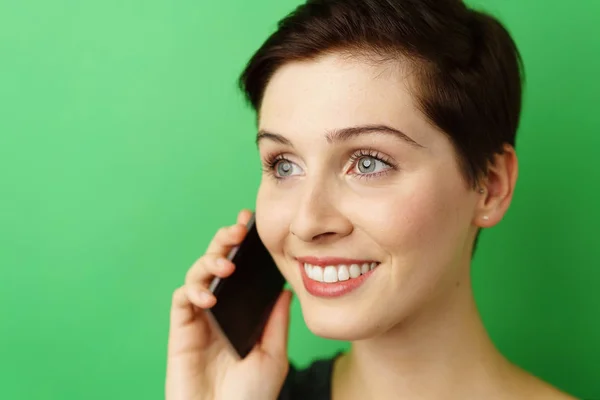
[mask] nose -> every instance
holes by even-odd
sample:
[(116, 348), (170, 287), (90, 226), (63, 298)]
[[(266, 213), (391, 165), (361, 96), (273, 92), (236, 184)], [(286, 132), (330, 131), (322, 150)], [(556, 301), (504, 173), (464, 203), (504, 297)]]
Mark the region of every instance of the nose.
[(290, 224), (290, 231), (293, 235), (306, 242), (325, 241), (331, 241), (346, 236), (352, 232), (352, 224), (339, 209), (340, 197), (335, 189), (330, 185), (329, 187), (323, 182), (313, 184), (305, 183), (302, 194), (297, 198), (296, 209)]

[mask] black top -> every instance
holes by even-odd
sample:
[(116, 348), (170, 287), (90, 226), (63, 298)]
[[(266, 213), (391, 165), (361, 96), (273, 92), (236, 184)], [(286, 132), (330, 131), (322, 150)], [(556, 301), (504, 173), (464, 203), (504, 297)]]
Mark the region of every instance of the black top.
[(331, 384), (333, 365), (336, 358), (343, 353), (338, 353), (330, 358), (316, 360), (306, 368), (298, 370), (290, 362), (290, 367), (279, 396), (277, 400), (331, 400)]
[(338, 353), (334, 357), (323, 359), (318, 359), (304, 369), (297, 369), (290, 363), (289, 371), (279, 396), (278, 400), (331, 400), (331, 383), (333, 364), (334, 360), (342, 353)]

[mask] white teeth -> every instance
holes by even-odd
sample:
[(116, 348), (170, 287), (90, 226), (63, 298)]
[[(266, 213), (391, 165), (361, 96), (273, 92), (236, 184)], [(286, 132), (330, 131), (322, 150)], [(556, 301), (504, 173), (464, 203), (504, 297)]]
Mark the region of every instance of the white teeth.
[(324, 281), (323, 272), (323, 268), (319, 266), (312, 266), (311, 269), (311, 273), (310, 278), (314, 280), (319, 282), (323, 282)]
[(326, 266), (325, 270), (324, 271), (323, 277), (324, 282), (329, 283), (333, 283), (338, 281), (338, 277), (337, 268), (334, 266)]
[(345, 281), (349, 279), (350, 277), (350, 275), (347, 267), (345, 266), (347, 265), (340, 265), (340, 266), (337, 272), (339, 282), (340, 281)]
[(352, 264), (350, 267), (349, 274), (351, 278), (356, 278), (361, 275), (361, 269), (359, 265), (357, 264)]
[(311, 279), (319, 282), (332, 283), (340, 281), (345, 281), (350, 279), (359, 277), (361, 274), (365, 274), (377, 267), (378, 263), (375, 262), (371, 263), (365, 263), (361, 265), (357, 264), (353, 264), (349, 267), (342, 264), (338, 266), (330, 265), (325, 267), (317, 266), (306, 263), (304, 263), (304, 269), (307, 276)]
[(363, 274), (365, 274), (370, 271), (370, 264), (368, 263), (364, 263), (363, 265), (362, 263), (361, 272)]

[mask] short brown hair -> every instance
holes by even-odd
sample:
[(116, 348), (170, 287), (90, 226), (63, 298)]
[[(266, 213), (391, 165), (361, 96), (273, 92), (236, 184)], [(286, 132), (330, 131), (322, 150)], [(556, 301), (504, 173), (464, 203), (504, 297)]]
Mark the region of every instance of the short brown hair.
[(240, 86), (250, 104), (258, 113), (267, 83), (278, 68), (289, 62), (309, 60), (330, 53), (340, 52), (362, 56), (371, 54), (374, 61), (409, 60), (416, 75), (416, 99), (420, 109), (429, 121), (446, 133), (456, 149), (457, 159), (467, 183), (475, 189), (479, 179), (487, 173), (487, 167), (496, 153), (502, 153), (504, 144), (514, 145), (521, 112), (523, 75), (523, 64), (517, 47), (507, 30), (498, 20), (485, 13), (468, 8), (461, 0), (308, 0), (279, 22), (278, 28), (253, 55), (239, 79)]
[(386, 60), (396, 55), (401, 55), (418, 64), (419, 91), (416, 95), (421, 109), (431, 122), (447, 134), (456, 148), (465, 178), (474, 186), (485, 170), (494, 153), (501, 153), (504, 142), (514, 146), (521, 110), (522, 84), (522, 64), (520, 54), (510, 35), (500, 22), (487, 14), (469, 9), (459, 0), (309, 0), (279, 22), (277, 29), (251, 58), (240, 78), (240, 86), (253, 108), (258, 111), (268, 81), (279, 67), (289, 62), (313, 59), (324, 54), (338, 51), (363, 53), (387, 54)]

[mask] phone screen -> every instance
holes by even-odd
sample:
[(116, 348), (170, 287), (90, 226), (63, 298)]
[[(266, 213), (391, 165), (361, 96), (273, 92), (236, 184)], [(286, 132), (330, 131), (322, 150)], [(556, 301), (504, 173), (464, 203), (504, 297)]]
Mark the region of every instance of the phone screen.
[(235, 264), (235, 270), (228, 278), (215, 277), (211, 284), (210, 288), (217, 300), (216, 305), (207, 310), (210, 315), (238, 355), (243, 358), (249, 353), (260, 338), (265, 325), (276, 301), (283, 289), (285, 280), (272, 258), (260, 239), (256, 227), (253, 215), (248, 225), (248, 232), (240, 245), (232, 249), (228, 257)]

